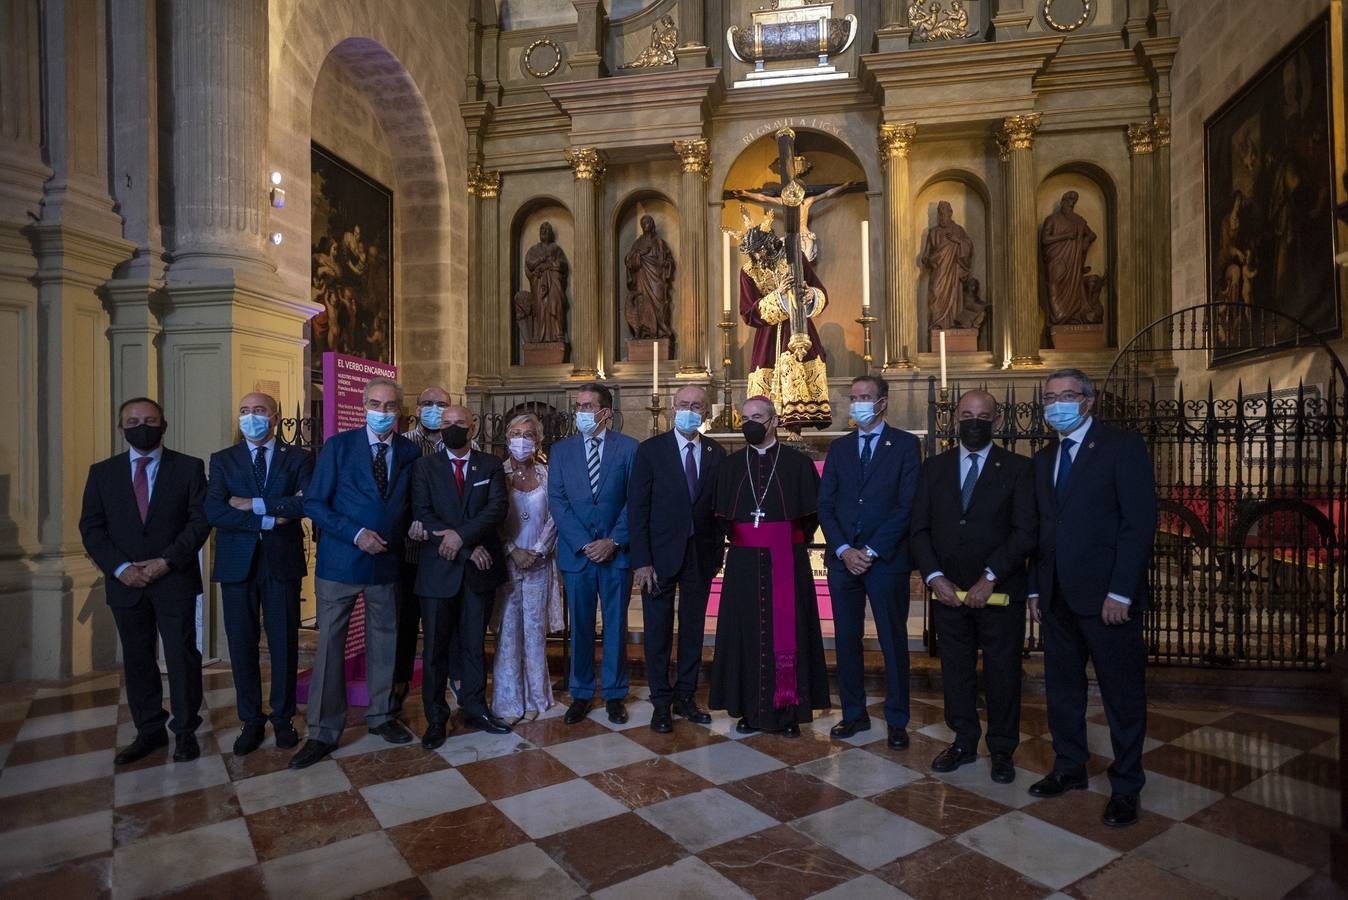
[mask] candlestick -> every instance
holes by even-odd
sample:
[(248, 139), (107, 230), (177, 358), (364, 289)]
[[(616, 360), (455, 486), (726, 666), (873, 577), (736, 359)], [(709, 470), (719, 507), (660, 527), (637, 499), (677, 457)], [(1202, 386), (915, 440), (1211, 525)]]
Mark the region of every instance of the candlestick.
[(861, 300), (864, 316), (868, 316), (871, 296), (870, 291), (869, 231), (869, 221), (864, 219), (861, 223), (862, 278), (862, 285)]
[(712, 424), (715, 431), (721, 433), (735, 432), (740, 426), (741, 418), (733, 405), (730, 382), (732, 361), (730, 352), (731, 336), (736, 327), (736, 323), (731, 317), (730, 311), (725, 310), (722, 321), (716, 326), (722, 330), (722, 364), (723, 368), (722, 383), (723, 396), (721, 409)]
[(659, 391), (659, 376), (658, 372), (659, 364), (659, 340), (652, 340), (652, 395), (658, 395)]
[(947, 388), (947, 364), (946, 341), (946, 332), (943, 330), (939, 332), (940, 375), (940, 386), (943, 391)]
[(732, 291), (731, 287), (730, 248), (730, 232), (723, 231), (722, 265), (723, 269), (723, 312), (729, 314), (731, 307)]

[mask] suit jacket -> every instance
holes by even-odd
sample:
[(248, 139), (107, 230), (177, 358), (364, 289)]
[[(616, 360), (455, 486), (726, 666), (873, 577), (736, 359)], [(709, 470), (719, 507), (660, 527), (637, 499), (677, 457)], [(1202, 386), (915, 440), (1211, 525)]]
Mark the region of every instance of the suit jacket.
[(939, 570), (961, 590), (968, 590), (990, 568), (997, 577), (998, 590), (1009, 593), (1013, 601), (1024, 602), (1028, 591), (1028, 557), (1035, 548), (1037, 532), (1034, 468), (1032, 460), (995, 445), (990, 446), (967, 511), (962, 511), (960, 467), (963, 450), (959, 445), (928, 460), (922, 467), (914, 503), (910, 532), (913, 558), (924, 579)]
[[(387, 495), (381, 497), (374, 478), (371, 448), (365, 426), (341, 432), (326, 441), (319, 454), (304, 502), (304, 511), (320, 530), (315, 576), (349, 584), (392, 584), (398, 580), (406, 531), (410, 523), (410, 491), (413, 465), (422, 452), (413, 442), (395, 433), (391, 439), (391, 450), (388, 455), (389, 483)], [(366, 554), (353, 543), (361, 528), (373, 530), (388, 543), (388, 551), (375, 555)]]
[(630, 562), (632, 567), (654, 566), (657, 575), (661, 580), (675, 578), (682, 569), (688, 543), (692, 541), (696, 548), (699, 573), (709, 581), (721, 567), (724, 553), (724, 536), (714, 517), (715, 488), (719, 467), (727, 455), (720, 444), (704, 435), (700, 440), (698, 479), (695, 498), (689, 497), (684, 465), (675, 431), (668, 431), (642, 442), (637, 449), (628, 490), (628, 523), (631, 542)]
[[(198, 554), (211, 530), (204, 508), (206, 482), (202, 460), (164, 448), (150, 497), (146, 522), (141, 521), (132, 484), (132, 471), (128, 451), (92, 465), (86, 481), (79, 527), (86, 552), (106, 576), (106, 601), (113, 607), (134, 607), (142, 598), (194, 600), (203, 589)], [(170, 570), (150, 585), (141, 589), (128, 587), (114, 576), (121, 564), (163, 557)]]
[(302, 525), (299, 520), (304, 516), (304, 498), (313, 470), (312, 455), (304, 449), (284, 444), (278, 440), (274, 446), (261, 499), (265, 501), (266, 515), (292, 520), (269, 530), (262, 530), (262, 516), (229, 506), (229, 497), (256, 497), (258, 493), (253, 472), (251, 447), (246, 440), (211, 455), (205, 507), (210, 524), (216, 528), (216, 545), (212, 581), (227, 583), (244, 582), (251, 572), (255, 554), (264, 552), (271, 578), (301, 581), (307, 572)]
[(1095, 420), (1085, 435), (1073, 462), (1063, 503), (1058, 504), (1054, 483), (1054, 468), (1060, 445), (1056, 440), (1035, 456), (1036, 488), (1039, 521), (1037, 558), (1031, 574), (1031, 592), (1040, 594), (1042, 607), (1051, 604), (1056, 584), (1062, 588), (1069, 607), (1080, 616), (1098, 615), (1108, 592), (1129, 598), (1134, 612), (1144, 610), (1149, 600), (1148, 573), (1157, 522), (1154, 468), (1141, 434), (1119, 430)]
[[(452, 561), (438, 555), (440, 538), (433, 536), (423, 542), (415, 586), (416, 595), (426, 597), (454, 597), (466, 585), (471, 591), (490, 592), (506, 580), (505, 555), (500, 542), (499, 530), (507, 514), (508, 500), (503, 467), (499, 458), (487, 453), (471, 451), (465, 471), (465, 490), (460, 496), (450, 455), (440, 452), (422, 457), (413, 466), (412, 504), (414, 517), (429, 532), (452, 529), (463, 539), (463, 546)], [(490, 569), (480, 570), (468, 559), (476, 546), (483, 546), (492, 557)]]
[(832, 442), (827, 454), (820, 487), (818, 506), (819, 520), (826, 542), (825, 564), (828, 568), (845, 571), (845, 565), (837, 558), (836, 549), (845, 544), (861, 549), (869, 546), (882, 562), (894, 565), (906, 573), (911, 567), (908, 544), (909, 522), (920, 464), (919, 441), (914, 435), (885, 424), (873, 445), (872, 458), (862, 479), (858, 439), (856, 430)]
[(597, 496), (592, 492), (589, 480), (585, 438), (577, 433), (552, 446), (548, 470), (548, 492), (550, 512), (558, 528), (558, 565), (563, 572), (579, 572), (591, 564), (581, 551), (585, 545), (600, 538), (610, 538), (619, 546), (615, 556), (606, 564), (619, 568), (630, 568), (628, 549), (630, 542), (627, 502), (628, 485), (638, 443), (635, 439), (607, 428), (605, 432)]

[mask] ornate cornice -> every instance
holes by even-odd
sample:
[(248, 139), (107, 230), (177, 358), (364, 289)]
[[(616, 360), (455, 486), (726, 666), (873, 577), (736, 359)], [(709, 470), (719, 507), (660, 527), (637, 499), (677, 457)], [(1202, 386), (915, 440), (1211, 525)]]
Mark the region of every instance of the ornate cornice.
[(878, 139), (881, 161), (883, 165), (887, 160), (908, 157), (912, 144), (915, 139), (917, 131), (917, 122), (901, 122), (881, 124)]
[(690, 174), (700, 174), (705, 181), (708, 177), (710, 170), (710, 162), (709, 141), (704, 138), (683, 140), (677, 139), (673, 141), (674, 148), (680, 159), (682, 172)]
[(1153, 153), (1155, 146), (1156, 132), (1153, 124), (1149, 123), (1131, 124), (1127, 126), (1126, 138), (1130, 155), (1135, 156)]
[(573, 147), (567, 149), (565, 153), (566, 159), (573, 169), (574, 176), (577, 180), (598, 181), (602, 180), (606, 168), (602, 157), (597, 149), (593, 147)]
[(1005, 117), (996, 135), (1000, 155), (1006, 159), (1012, 152), (1032, 149), (1035, 136), (1042, 122), (1042, 113), (1035, 113), (1018, 114)]

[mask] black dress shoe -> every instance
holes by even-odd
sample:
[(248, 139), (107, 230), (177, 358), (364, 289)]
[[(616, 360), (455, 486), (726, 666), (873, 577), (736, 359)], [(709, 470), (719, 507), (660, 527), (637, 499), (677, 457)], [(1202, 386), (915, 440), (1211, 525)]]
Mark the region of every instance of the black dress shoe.
[(952, 744), (936, 756), (933, 760), (930, 767), (934, 772), (943, 773), (952, 772), (963, 766), (977, 761), (977, 755), (975, 751), (962, 747), (957, 744)]
[(735, 727), (736, 731), (741, 734), (753, 734), (759, 732), (759, 729), (749, 724), (746, 718), (740, 718)]
[(614, 699), (606, 701), (606, 709), (607, 717), (611, 723), (622, 725), (628, 722), (628, 715), (623, 699)]
[(849, 738), (859, 732), (871, 730), (871, 722), (869, 716), (865, 716), (856, 719), (840, 721), (830, 729), (831, 736), (842, 739)]
[(265, 735), (265, 726), (261, 723), (245, 723), (242, 727), (241, 732), (234, 742), (232, 751), (235, 756), (244, 756), (256, 750), (261, 744)]
[(432, 750), (436, 749), (443, 745), (447, 737), (447, 727), (445, 722), (433, 722), (429, 722), (421, 740), (421, 744), (425, 749)]
[(991, 755), (991, 780), (997, 783), (1006, 784), (1014, 782), (1016, 775), (1011, 753), (996, 752)]
[(291, 749), (299, 744), (299, 734), (290, 721), (272, 723), (277, 749)]
[(369, 733), (381, 737), (386, 741), (393, 744), (405, 744), (413, 741), (413, 735), (402, 723), (395, 719), (390, 719), (380, 725), (369, 729)]
[(907, 749), (910, 745), (910, 740), (909, 736), (904, 728), (899, 726), (889, 726), (888, 732), (887, 743), (888, 747), (899, 750)]
[(512, 730), (508, 723), (489, 712), (488, 713), (464, 717), (464, 727), (472, 728), (486, 733), (499, 735), (512, 733)]
[(710, 714), (698, 707), (695, 701), (690, 697), (682, 697), (676, 699), (673, 705), (673, 713), (689, 721), (699, 724), (710, 724), (711, 720)]
[(324, 742), (311, 739), (306, 741), (304, 745), (291, 759), (288, 764), (288, 768), (298, 770), (311, 766), (325, 758), (337, 748), (337, 744)]
[(651, 730), (657, 733), (672, 733), (673, 727), (670, 707), (667, 705), (659, 705), (654, 708), (650, 724)]
[(564, 722), (569, 725), (574, 725), (586, 719), (591, 708), (592, 701), (589, 697), (582, 699), (574, 699), (568, 708), (564, 718)]
[(153, 732), (138, 734), (131, 744), (116, 754), (114, 761), (115, 765), (127, 765), (145, 757), (168, 744), (168, 738), (166, 733), (162, 728)]
[(177, 734), (175, 741), (175, 749), (172, 757), (175, 762), (185, 762), (197, 759), (200, 755), (200, 747), (194, 733)]
[(1112, 827), (1122, 827), (1135, 824), (1138, 819), (1139, 798), (1137, 794), (1131, 795), (1113, 794), (1105, 808), (1102, 819), (1105, 825)]
[(1056, 797), (1070, 790), (1086, 789), (1088, 785), (1088, 779), (1084, 776), (1068, 776), (1054, 772), (1049, 774), (1029, 788), (1029, 793), (1034, 796), (1041, 797)]
[(799, 738), (801, 735), (801, 731), (798, 723), (793, 722), (787, 725), (782, 732), (783, 736), (790, 738)]

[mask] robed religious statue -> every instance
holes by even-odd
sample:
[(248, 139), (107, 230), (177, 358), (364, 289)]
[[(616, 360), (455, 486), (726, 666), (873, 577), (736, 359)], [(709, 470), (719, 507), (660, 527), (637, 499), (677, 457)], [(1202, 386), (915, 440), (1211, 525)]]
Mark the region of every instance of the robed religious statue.
[(960, 328), (978, 327), (970, 319), (982, 309), (969, 310), (966, 301), (971, 289), (977, 301), (978, 280), (969, 278), (974, 252), (973, 242), (964, 228), (953, 221), (953, 211), (949, 202), (941, 201), (937, 208), (937, 224), (928, 230), (920, 257), (920, 263), (928, 272), (928, 300), (930, 329), (941, 331)]
[(1103, 321), (1103, 307), (1088, 293), (1086, 277), (1090, 270), (1085, 264), (1087, 254), (1096, 237), (1084, 218), (1073, 210), (1080, 195), (1075, 191), (1068, 191), (1062, 196), (1057, 210), (1048, 216), (1041, 225), (1039, 234), (1047, 288), (1047, 317), (1049, 326), (1064, 325), (1097, 324)]
[(634, 339), (641, 340), (655, 340), (672, 337), (671, 314), (671, 288), (675, 265), (672, 253), (667, 243), (657, 235), (654, 220), (649, 214), (640, 219), (641, 235), (633, 244), (625, 258), (627, 294), (624, 306), (625, 317)]
[(517, 292), (514, 299), (514, 312), (524, 341), (529, 344), (561, 342), (565, 341), (565, 293), (569, 268), (566, 256), (555, 240), (555, 231), (549, 222), (543, 222), (539, 228), (539, 241), (526, 252), (524, 263), (529, 289)]

